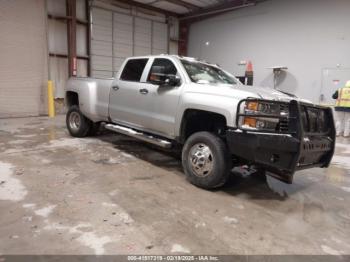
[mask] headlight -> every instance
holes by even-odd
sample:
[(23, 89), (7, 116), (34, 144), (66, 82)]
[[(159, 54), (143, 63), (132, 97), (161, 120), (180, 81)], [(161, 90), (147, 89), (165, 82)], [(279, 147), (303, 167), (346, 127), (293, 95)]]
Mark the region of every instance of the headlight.
[(279, 102), (257, 101), (248, 101), (243, 102), (239, 108), (240, 112), (238, 124), (240, 128), (253, 130), (266, 131), (287, 131), (288, 127), (285, 126), (286, 120), (281, 120), (282, 118), (286, 119), (289, 115), (289, 108), (288, 104), (283, 104)]

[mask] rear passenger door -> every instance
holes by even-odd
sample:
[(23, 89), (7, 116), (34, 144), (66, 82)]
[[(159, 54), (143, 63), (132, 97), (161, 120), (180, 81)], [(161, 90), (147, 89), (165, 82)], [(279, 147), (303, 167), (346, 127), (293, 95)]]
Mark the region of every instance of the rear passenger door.
[(147, 58), (138, 58), (136, 59), (130, 59), (126, 62), (122, 72), (121, 73), (119, 78), (114, 81), (110, 92), (109, 113), (111, 120), (116, 123), (126, 124), (127, 125), (138, 128), (143, 128), (145, 125), (145, 116), (144, 109), (147, 101), (140, 99), (140, 91), (145, 84), (140, 82), (148, 60)]

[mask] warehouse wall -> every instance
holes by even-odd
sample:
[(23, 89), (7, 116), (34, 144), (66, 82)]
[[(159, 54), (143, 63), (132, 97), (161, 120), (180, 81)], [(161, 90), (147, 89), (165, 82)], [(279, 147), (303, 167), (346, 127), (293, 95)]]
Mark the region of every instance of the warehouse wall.
[(46, 27), (46, 19), (45, 4), (44, 0), (2, 0), (0, 3), (0, 99), (0, 117), (6, 117), (35, 116), (46, 112), (46, 99), (47, 71), (47, 50)]
[(176, 19), (167, 17), (166, 15), (156, 12), (111, 0), (95, 0), (92, 5), (91, 10), (91, 75), (94, 77), (109, 78), (113, 77), (120, 67), (126, 57), (166, 53), (170, 51), (174, 52), (175, 47), (169, 39), (177, 37), (169, 33), (176, 31)]
[[(89, 40), (91, 45), (91, 50), (88, 50), (88, 44), (86, 40), (87, 26), (78, 23), (76, 36), (77, 42), (77, 75), (81, 77), (85, 77), (89, 75), (88, 68), (88, 60), (82, 58), (87, 57), (91, 52), (91, 77), (111, 78), (119, 66), (124, 60), (126, 56), (137, 55), (141, 53), (125, 53), (118, 52), (121, 42), (123, 47), (128, 46), (133, 46), (134, 42), (126, 37), (133, 34), (132, 29), (124, 27), (131, 15), (139, 18), (145, 18), (140, 20), (142, 25), (153, 22), (153, 30), (152, 34), (154, 38), (152, 50), (147, 51), (143, 54), (159, 53), (163, 53), (167, 52), (167, 39), (162, 42), (155, 36), (164, 34), (167, 38), (166, 16), (162, 14), (151, 11), (133, 7), (127, 4), (112, 0), (95, 0), (90, 2), (91, 12), (91, 39)], [(56, 102), (65, 96), (65, 86), (68, 79), (68, 58), (66, 57), (68, 53), (67, 34), (67, 21), (63, 19), (48, 19), (48, 37), (50, 57), (49, 60), (49, 73), (50, 79), (54, 81)], [(47, 0), (47, 13), (54, 17), (62, 17), (66, 16), (66, 0)], [(78, 20), (85, 21), (89, 19), (86, 16), (86, 0), (76, 0), (77, 5), (76, 10)], [(170, 27), (170, 37), (178, 39), (176, 32), (177, 19), (173, 18)], [(170, 49), (172, 53), (177, 53), (177, 43), (170, 42)], [(139, 45), (144, 46), (146, 41), (135, 41), (135, 46)], [(56, 109), (61, 108), (58, 112), (65, 111), (60, 105), (56, 103)], [(130, 16), (122, 16), (117, 14), (125, 14)], [(165, 48), (157, 49), (157, 45)], [(112, 27), (112, 16), (114, 21), (115, 20)], [(165, 27), (158, 27), (163, 24)], [(125, 30), (117, 31), (121, 28)]]
[[(273, 79), (272, 70), (267, 68), (272, 66), (281, 65), (289, 67), (288, 71), (280, 76), (278, 88), (310, 99), (315, 102), (319, 102), (322, 87), (330, 70), (341, 71), (346, 75), (348, 71), (350, 80), (350, 17), (349, 13), (350, 7), (350, 0), (310, 0), (306, 1), (270, 0), (251, 7), (234, 11), (206, 20), (191, 25), (189, 40), (189, 56), (198, 57), (220, 65), (236, 75), (243, 74), (245, 67), (238, 64), (243, 60), (252, 60), (255, 73), (255, 85), (268, 86), (273, 86)], [(334, 86), (327, 86), (329, 93), (344, 84), (345, 79), (333, 79)]]
[[(54, 96), (56, 98), (64, 98), (65, 94), (65, 88), (68, 77), (68, 58), (63, 56), (68, 56), (67, 27), (67, 20), (60, 20), (48, 19), (48, 46), (50, 55), (49, 60), (49, 78), (53, 81), (55, 89)], [(81, 57), (88, 57), (87, 29), (86, 25), (77, 24), (76, 40), (77, 44), (77, 55)], [(47, 0), (47, 14), (54, 16), (63, 17), (67, 15), (66, 10), (66, 0)], [(84, 21), (88, 20), (86, 13), (86, 0), (76, 0), (76, 11), (77, 19)], [(77, 58), (77, 76), (82, 77), (88, 77), (88, 60)], [(60, 110), (61, 105), (56, 103), (56, 108)]]

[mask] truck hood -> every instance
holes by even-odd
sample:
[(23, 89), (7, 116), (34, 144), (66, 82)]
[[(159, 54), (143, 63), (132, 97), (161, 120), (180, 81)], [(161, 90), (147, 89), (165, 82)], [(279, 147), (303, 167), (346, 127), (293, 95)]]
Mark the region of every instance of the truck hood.
[(257, 98), (269, 100), (281, 101), (288, 102), (292, 100), (296, 100), (302, 102), (308, 103), (312, 103), (311, 101), (299, 98), (291, 94), (286, 93), (278, 90), (267, 87), (251, 86), (240, 85), (212, 84), (194, 84), (194, 85), (191, 91), (198, 93), (203, 93), (212, 95), (225, 96), (231, 97), (239, 99), (252, 98)]

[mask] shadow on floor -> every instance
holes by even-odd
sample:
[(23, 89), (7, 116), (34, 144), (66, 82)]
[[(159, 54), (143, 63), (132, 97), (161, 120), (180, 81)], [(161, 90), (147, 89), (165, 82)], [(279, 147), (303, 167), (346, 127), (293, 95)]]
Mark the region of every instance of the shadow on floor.
[[(222, 187), (212, 191), (224, 192), (233, 196), (244, 195), (251, 199), (262, 200), (273, 200), (284, 201), (290, 196), (304, 189), (310, 185), (306, 184), (295, 184), (289, 185), (279, 181), (274, 178), (268, 176), (266, 177), (247, 175), (240, 173), (236, 171), (231, 174), (227, 183)], [(184, 176), (183, 169), (181, 163), (181, 150), (175, 150), (177, 151), (163, 149), (148, 143), (134, 139), (124, 135), (107, 133), (97, 138), (105, 142), (111, 143), (117, 149), (144, 161), (146, 161), (154, 165), (176, 173), (178, 175)]]

